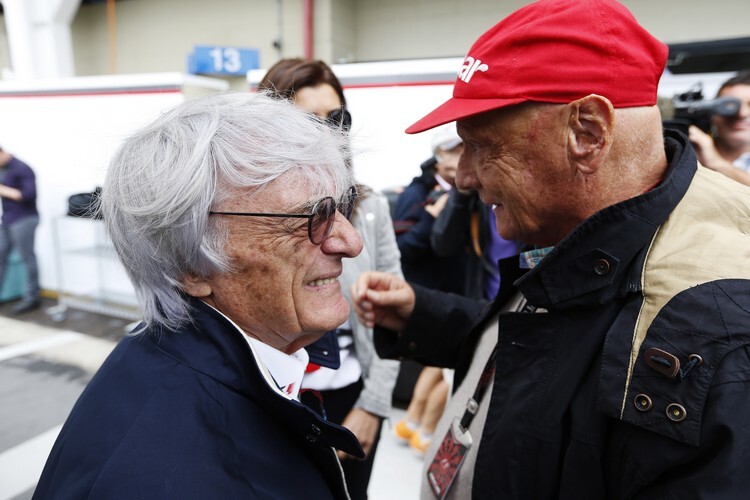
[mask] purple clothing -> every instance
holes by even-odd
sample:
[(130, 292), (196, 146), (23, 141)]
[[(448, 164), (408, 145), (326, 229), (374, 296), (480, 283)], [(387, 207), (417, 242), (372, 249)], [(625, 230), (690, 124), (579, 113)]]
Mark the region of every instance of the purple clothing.
[(38, 215), (36, 204), (36, 191), (35, 174), (28, 165), (13, 156), (5, 166), (0, 167), (0, 182), (6, 186), (19, 190), (22, 195), (22, 201), (15, 201), (2, 196), (2, 224), (11, 224), (29, 216)]
[[(496, 226), (496, 222), (492, 206), (487, 207), (489, 215), (487, 220), (490, 227), (490, 240), (487, 244), (485, 251), (488, 257), (491, 262), (498, 262), (498, 260), (515, 255), (518, 251), (518, 245), (516, 242), (503, 239), (498, 233)], [(491, 299), (494, 298), (498, 291), (500, 283), (500, 276), (495, 274), (488, 273), (486, 277), (485, 289), (486, 297)]]

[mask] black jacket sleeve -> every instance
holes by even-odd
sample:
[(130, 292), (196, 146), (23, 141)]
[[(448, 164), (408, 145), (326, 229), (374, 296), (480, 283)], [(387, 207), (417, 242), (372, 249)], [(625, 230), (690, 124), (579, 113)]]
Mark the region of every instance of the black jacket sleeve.
[(416, 297), (415, 308), (403, 332), (399, 333), (376, 327), (375, 336), (375, 344), (378, 355), (385, 358), (409, 358), (430, 366), (455, 368), (460, 356), (462, 346), (476, 319), (486, 304), (485, 302), (426, 288), (413, 284)]

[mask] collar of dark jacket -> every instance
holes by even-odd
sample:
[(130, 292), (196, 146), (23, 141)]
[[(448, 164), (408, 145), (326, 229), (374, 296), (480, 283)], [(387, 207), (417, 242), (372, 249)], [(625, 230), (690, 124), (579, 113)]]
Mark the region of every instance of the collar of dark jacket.
[(178, 332), (156, 332), (148, 330), (142, 334), (145, 340), (152, 342), (157, 349), (174, 360), (210, 377), (253, 400), (289, 427), (300, 434), (300, 439), (314, 445), (331, 446), (363, 459), (364, 453), (355, 436), (345, 428), (326, 421), (317, 413), (298, 401), (290, 401), (268, 386), (246, 341), (234, 325), (208, 305), (199, 300), (190, 298), (192, 322)]
[(584, 221), (556, 246), (552, 252), (536, 267), (515, 283), (531, 304), (553, 311), (605, 303), (611, 300), (640, 290), (640, 266), (636, 265), (645, 258), (645, 252), (658, 227), (666, 220), (672, 210), (685, 194), (697, 168), (695, 154), (684, 136), (668, 130), (665, 134), (665, 145), (669, 166), (665, 177), (659, 185), (646, 193), (603, 209)]

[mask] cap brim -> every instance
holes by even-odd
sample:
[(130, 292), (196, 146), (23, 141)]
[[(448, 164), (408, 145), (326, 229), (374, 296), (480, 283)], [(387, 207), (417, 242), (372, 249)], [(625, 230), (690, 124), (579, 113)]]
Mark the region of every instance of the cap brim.
[(502, 99), (475, 99), (455, 98), (450, 99), (407, 128), (405, 132), (409, 134), (419, 133), (447, 123), (492, 110), (521, 103), (528, 100), (524, 98)]

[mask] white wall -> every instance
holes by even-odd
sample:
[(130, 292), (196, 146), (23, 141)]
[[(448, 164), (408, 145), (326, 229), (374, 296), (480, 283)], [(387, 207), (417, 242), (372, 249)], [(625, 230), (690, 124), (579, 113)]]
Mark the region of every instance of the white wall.
[[(4, 149), (30, 165), (36, 174), (40, 217), (36, 246), (42, 289), (58, 290), (57, 249), (83, 249), (95, 244), (98, 235), (91, 224), (78, 224), (74, 221), (64, 220), (56, 226), (61, 231), (59, 244), (54, 240), (53, 225), (61, 218), (66, 219), (68, 197), (74, 193), (88, 192), (101, 185), (111, 156), (122, 140), (136, 129), (155, 119), (162, 112), (185, 100), (193, 92), (198, 93), (226, 91), (226, 83), (169, 72), (164, 74), (105, 77), (83, 77), (38, 83), (35, 88), (0, 82), (0, 136)], [(66, 260), (65, 289), (79, 292), (97, 285), (98, 262), (90, 257), (84, 260), (74, 256)], [(122, 272), (111, 285), (123, 291), (130, 290)], [(109, 277), (114, 271), (107, 265), (105, 270)]]

